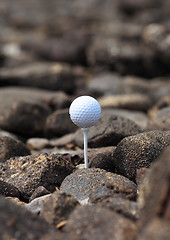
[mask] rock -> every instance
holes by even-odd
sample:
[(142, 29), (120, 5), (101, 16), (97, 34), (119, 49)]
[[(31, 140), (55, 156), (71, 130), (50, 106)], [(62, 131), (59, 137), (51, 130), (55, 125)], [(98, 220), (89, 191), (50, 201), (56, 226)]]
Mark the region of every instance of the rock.
[(72, 132), (75, 132), (78, 128), (71, 120), (69, 114), (68, 109), (64, 109), (62, 110), (58, 110), (54, 112), (50, 115), (47, 118), (45, 126), (45, 135), (49, 137), (59, 136), (57, 137), (59, 137)]
[(68, 218), (71, 213), (79, 204), (79, 203), (74, 197), (69, 194), (57, 192), (54, 192), (43, 204), (41, 212), (41, 217), (51, 224), (56, 225), (61, 222), (68, 219)]
[(170, 95), (166, 95), (168, 96), (163, 97), (159, 100), (158, 101), (149, 111), (149, 116), (151, 116), (157, 112), (157, 111), (167, 107), (170, 107)]
[(73, 91), (75, 87), (75, 78), (74, 73), (73, 73), (71, 68), (67, 65), (55, 63), (42, 63), (36, 62), (38, 63), (29, 64), (22, 66), (14, 68), (9, 69), (5, 69), (5, 68), (0, 70), (0, 85), (3, 86), (14, 85), (33, 87), (38, 88), (42, 88), (52, 90), (62, 90), (69, 93), (73, 92)]
[(112, 95), (101, 97), (99, 100), (99, 102), (102, 108), (121, 108), (125, 109), (143, 111), (147, 111), (151, 105), (151, 100), (146, 95), (136, 94), (129, 94), (124, 95)]
[[(169, 193), (170, 185), (169, 179), (170, 175), (170, 147), (167, 147), (161, 154), (155, 163), (151, 166), (150, 170), (146, 173), (144, 178), (143, 179), (143, 180), (139, 186), (139, 196), (138, 201), (140, 209), (140, 230), (144, 231), (148, 224), (157, 219), (169, 223), (170, 217), (170, 197)], [(157, 229), (155, 227), (153, 232), (157, 233)]]
[(87, 83), (87, 87), (93, 94), (98, 95), (102, 95), (106, 93), (109, 94), (119, 94), (121, 90), (122, 84), (122, 78), (120, 75), (111, 73), (109, 72), (105, 72), (103, 73), (97, 74)]
[(10, 109), (7, 109), (4, 115), (1, 116), (0, 121), (0, 127), (6, 130), (10, 131), (24, 135), (30, 136), (42, 134), (45, 123), (47, 117), (50, 113), (50, 109), (46, 106), (43, 104), (37, 103), (19, 102), (15, 102)]
[(18, 140), (16, 140), (13, 138), (5, 136), (6, 137), (0, 137), (0, 162), (4, 162), (10, 158), (13, 157), (19, 156), (23, 156), (30, 155), (31, 154), (29, 150), (26, 146), (25, 144)]
[(116, 147), (105, 147), (101, 148), (89, 149), (88, 151), (89, 167), (92, 168), (100, 168), (110, 172), (115, 172), (114, 162), (113, 155), (115, 148)]
[(114, 152), (114, 156), (115, 166), (118, 173), (129, 178), (131, 180), (135, 181), (137, 168), (138, 169), (143, 168), (143, 167), (148, 168), (152, 163), (160, 154), (163, 149), (170, 144), (170, 135), (167, 133), (162, 131), (154, 130), (156, 131), (152, 131), (139, 134), (125, 138), (120, 142)]
[(149, 169), (144, 167), (145, 168), (140, 168), (136, 170), (136, 182), (138, 186), (144, 177), (147, 171), (149, 171)]
[(17, 187), (16, 187), (12, 184), (8, 183), (1, 178), (0, 179), (0, 193), (1, 195), (15, 197), (20, 198), (20, 192)]
[(5, 163), (1, 165), (0, 173), (0, 177), (2, 178), (4, 182), (11, 184), (16, 187), (17, 187), (20, 193), (22, 198), (27, 201), (32, 194), (38, 186), (44, 186), (49, 192), (54, 191), (56, 187), (59, 187), (64, 178), (74, 170), (74, 166), (65, 159), (61, 155), (57, 154), (47, 154), (43, 153), (45, 154), (40, 154), (32, 155), (24, 157), (18, 157), (12, 158)]
[(135, 198), (136, 196), (136, 186), (135, 184), (124, 177), (110, 172), (108, 172), (102, 169), (94, 168), (89, 168), (87, 169), (81, 169), (77, 170), (73, 173), (66, 177), (62, 183), (60, 189), (62, 191), (73, 195), (80, 202), (83, 200), (88, 199), (91, 193), (95, 191), (96, 188), (99, 193), (101, 192), (103, 188), (108, 192), (108, 191), (112, 190), (112, 194), (116, 193), (117, 194), (122, 194), (128, 198)]
[(90, 66), (97, 66), (112, 70), (124, 75), (127, 74), (131, 75), (135, 75), (147, 77), (151, 77), (152, 72), (149, 63), (153, 61), (153, 55), (149, 48), (140, 42), (133, 39), (133, 41), (117, 38), (119, 37), (107, 36), (99, 36), (93, 38), (88, 48), (88, 62)]
[[(113, 146), (116, 145), (125, 137), (137, 134), (143, 131), (142, 130), (142, 129), (132, 121), (123, 117), (110, 114), (105, 114), (103, 113), (101, 118), (97, 124), (95, 126), (91, 127), (88, 136), (88, 146), (92, 148), (109, 146)], [(75, 139), (75, 142), (78, 146), (83, 147), (83, 142), (82, 131), (78, 129), (77, 134), (77, 135)]]
[(170, 107), (165, 107), (161, 109), (152, 114), (152, 115), (149, 122), (148, 129), (153, 130), (157, 129), (160, 130), (165, 131), (170, 130)]
[(97, 205), (102, 207), (107, 208), (124, 216), (130, 219), (131, 220), (135, 221), (139, 219), (139, 208), (137, 203), (133, 201), (128, 200), (130, 199), (126, 199), (119, 197), (108, 197), (98, 202)]
[(166, 222), (159, 219), (154, 219), (153, 221), (149, 222), (147, 226), (138, 234), (137, 240), (144, 240), (148, 239), (153, 240), (164, 240), (169, 239), (170, 234), (170, 230), (169, 223)]
[(102, 112), (105, 113), (111, 113), (109, 114), (120, 116), (131, 120), (141, 127), (143, 130), (147, 129), (148, 125), (149, 118), (148, 117), (144, 112), (136, 111), (134, 111), (122, 109), (109, 108), (107, 109), (103, 109)]
[(52, 97), (46, 98), (45, 102), (48, 104), (53, 111), (61, 109), (64, 109), (69, 107), (71, 103), (71, 99), (70, 98), (66, 93), (62, 91), (55, 92), (55, 95), (50, 96)]
[[(73, 64), (79, 63), (84, 64), (86, 63), (85, 51), (87, 39), (87, 35), (80, 32), (78, 37), (77, 35), (72, 33), (69, 37), (64, 37), (66, 36), (52, 38), (40, 39), (29, 39), (29, 41), (25, 41), (21, 44), (24, 50), (34, 53), (37, 56), (47, 61), (51, 61), (68, 63)], [(68, 83), (67, 78), (70, 82), (72, 75), (66, 75), (67, 79), (66, 77), (65, 79), (65, 75), (63, 80), (66, 80), (66, 86)], [(63, 75), (58, 74), (60, 79)], [(62, 71), (61, 74), (63, 74), (64, 75)], [(54, 74), (53, 77), (54, 79)]]
[(36, 191), (34, 191), (29, 199), (29, 203), (30, 202), (35, 199), (42, 196), (49, 194), (51, 193), (45, 188), (46, 187), (40, 186), (36, 189), (34, 190)]
[(50, 194), (46, 194), (48, 195), (44, 195), (36, 198), (31, 201), (28, 202), (30, 203), (25, 204), (24, 207), (29, 211), (37, 215), (41, 215), (39, 214), (41, 213), (44, 202), (52, 195)]
[(93, 240), (98, 239), (102, 240), (107, 239), (125, 239), (130, 240), (135, 239), (136, 232), (137, 230), (135, 224), (133, 223), (129, 220), (105, 208), (104, 208), (97, 206), (80, 206), (82, 207), (77, 207), (70, 216), (66, 226), (65, 226), (64, 230), (69, 233), (72, 232), (81, 239), (89, 239)]
[(47, 147), (47, 148), (50, 147), (51, 147), (50, 141), (48, 139), (44, 138), (29, 138), (26, 143), (26, 144), (30, 150), (40, 150)]
[(0, 225), (1, 239), (3, 240), (7, 239), (11, 240), (15, 237), (19, 240), (23, 239), (34, 240), (38, 240), (42, 237), (55, 232), (57, 233), (55, 229), (42, 219), (25, 210), (23, 207), (17, 205), (11, 201), (6, 199), (2, 197), (0, 197)]

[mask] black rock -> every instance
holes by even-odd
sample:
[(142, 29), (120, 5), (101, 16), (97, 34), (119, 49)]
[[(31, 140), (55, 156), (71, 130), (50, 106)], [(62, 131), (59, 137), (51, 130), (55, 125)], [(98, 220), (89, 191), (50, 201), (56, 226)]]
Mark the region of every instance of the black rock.
[(25, 144), (18, 140), (16, 140), (13, 138), (5, 136), (6, 137), (0, 137), (0, 162), (4, 162), (10, 158), (13, 157), (19, 156), (23, 156), (30, 155), (31, 154), (29, 149), (27, 148)]
[(166, 146), (170, 145), (170, 136), (168, 133), (161, 131), (156, 130), (154, 131), (147, 132), (124, 138), (118, 145), (115, 151), (114, 152), (114, 158), (115, 166), (119, 174), (123, 174), (122, 175), (127, 177), (132, 180), (135, 181), (137, 169), (145, 167), (145, 168), (150, 166), (153, 161), (159, 156), (161, 152)]

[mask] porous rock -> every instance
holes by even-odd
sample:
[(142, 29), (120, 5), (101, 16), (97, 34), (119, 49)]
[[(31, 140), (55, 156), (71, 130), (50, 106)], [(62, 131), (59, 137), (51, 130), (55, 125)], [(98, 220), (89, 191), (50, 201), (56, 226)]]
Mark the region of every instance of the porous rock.
[(5, 136), (6, 137), (0, 137), (0, 162), (4, 162), (8, 159), (12, 157), (19, 156), (24, 156), (29, 155), (31, 154), (29, 150), (26, 146), (25, 144), (18, 140), (16, 140), (13, 138)]
[[(102, 114), (102, 116), (98, 123), (96, 125), (91, 127), (88, 136), (88, 146), (94, 148), (98, 147), (113, 146), (117, 145), (123, 138), (129, 136), (137, 134), (141, 132), (142, 132), (142, 130), (137, 124), (130, 120), (120, 116), (113, 115), (108, 113), (109, 114)], [(75, 142), (78, 146), (83, 147), (83, 143), (82, 132), (81, 130), (77, 130), (77, 135), (75, 139)]]
[(151, 166), (150, 170), (146, 173), (144, 178), (139, 186), (139, 196), (138, 201), (140, 209), (140, 229), (144, 229), (153, 219), (159, 219), (162, 221), (166, 221), (168, 224), (170, 220), (170, 181), (169, 183), (170, 175), (170, 147), (168, 146), (161, 154), (155, 163)]
[(135, 181), (136, 175), (136, 170), (144, 167), (148, 168), (151, 164), (160, 154), (163, 149), (170, 144), (170, 135), (167, 133), (162, 131), (154, 130), (156, 131), (152, 131), (138, 134), (137, 135), (124, 138), (118, 145), (114, 152), (114, 158), (115, 166), (119, 174), (120, 174), (127, 177), (132, 180)]
[(75, 236), (79, 236), (79, 238), (87, 240), (88, 239), (94, 240), (97, 239), (103, 240), (106, 239), (124, 239), (131, 240), (135, 238), (136, 234), (136, 229), (137, 231), (135, 224), (133, 223), (129, 220), (105, 208), (97, 206), (81, 206), (76, 208), (70, 216), (66, 226), (65, 226), (64, 230), (67, 232), (74, 232)]
[(80, 202), (86, 199), (89, 199), (90, 194), (96, 190), (100, 194), (103, 190), (110, 193), (110, 191), (113, 195), (114, 193), (121, 194), (128, 198), (135, 198), (136, 196), (136, 186), (133, 182), (126, 178), (122, 176), (109, 172), (106, 171), (102, 169), (94, 168), (90, 168), (86, 169), (82, 169), (76, 170), (76, 171), (65, 178), (61, 185), (60, 190), (64, 192), (72, 194), (75, 198), (77, 198)]
[(75, 132), (78, 128), (71, 120), (69, 114), (68, 109), (64, 109), (62, 110), (58, 110), (54, 112), (50, 115), (47, 117), (45, 127), (45, 135), (49, 137), (59, 136), (57, 137), (59, 137), (72, 132)]
[(42, 219), (34, 215), (20, 206), (18, 206), (14, 203), (13, 202), (2, 197), (0, 197), (0, 225), (1, 239), (4, 240), (8, 239), (10, 240), (14, 239), (14, 235), (18, 240), (24, 239), (33, 240), (37, 240), (42, 239), (40, 238), (49, 234), (57, 231), (45, 221)]
[(0, 174), (1, 178), (6, 182), (18, 188), (23, 199), (28, 200), (37, 187), (43, 186), (49, 191), (54, 191), (56, 187), (59, 187), (64, 178), (74, 170), (74, 166), (65, 159), (61, 155), (57, 154), (47, 154), (43, 153), (45, 154), (40, 154), (32, 155), (24, 157), (17, 157), (9, 159), (5, 163), (1, 165)]
[(65, 220), (67, 220), (72, 211), (79, 205), (79, 203), (74, 197), (69, 194), (60, 192), (54, 192), (54, 193), (50, 195), (50, 196), (43, 204), (41, 212), (41, 217), (51, 224), (57, 225), (59, 223)]

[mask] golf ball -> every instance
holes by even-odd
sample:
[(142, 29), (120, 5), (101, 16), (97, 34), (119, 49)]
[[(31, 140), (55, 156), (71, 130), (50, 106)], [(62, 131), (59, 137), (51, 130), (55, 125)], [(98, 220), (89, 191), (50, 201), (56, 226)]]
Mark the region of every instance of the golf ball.
[(97, 100), (90, 96), (80, 96), (74, 100), (70, 106), (69, 111), (70, 117), (73, 123), (79, 127), (82, 128), (88, 128), (92, 126), (97, 123), (101, 116), (101, 109), (100, 105)]

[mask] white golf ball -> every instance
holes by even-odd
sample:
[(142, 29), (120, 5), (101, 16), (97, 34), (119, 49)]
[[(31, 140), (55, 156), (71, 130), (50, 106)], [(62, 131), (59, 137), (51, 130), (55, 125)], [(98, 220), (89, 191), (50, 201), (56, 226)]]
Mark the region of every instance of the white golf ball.
[(73, 123), (79, 127), (82, 128), (88, 128), (92, 126), (97, 123), (101, 116), (101, 109), (100, 105), (97, 100), (92, 97), (88, 96), (80, 96), (74, 100), (70, 106), (69, 111), (70, 117)]

